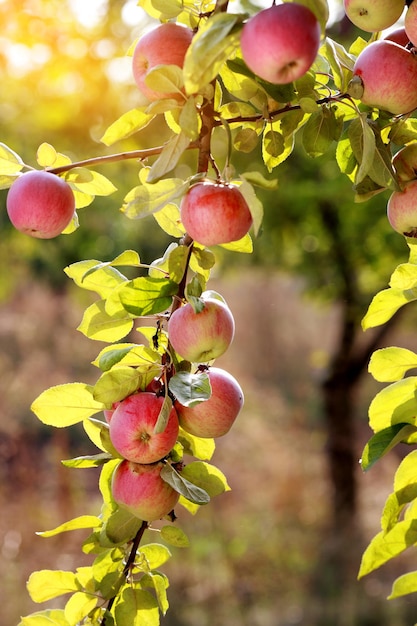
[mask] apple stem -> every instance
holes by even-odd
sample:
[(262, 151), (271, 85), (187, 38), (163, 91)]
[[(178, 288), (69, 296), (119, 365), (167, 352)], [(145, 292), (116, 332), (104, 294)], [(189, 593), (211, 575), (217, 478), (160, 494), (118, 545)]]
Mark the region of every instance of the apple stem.
[[(137, 551), (145, 531), (149, 526), (148, 522), (142, 521), (141, 527), (140, 527), (133, 540), (131, 549), (128, 557), (125, 564), (122, 574), (122, 579), (126, 580), (135, 561)], [(117, 591), (116, 593), (108, 602), (107, 607), (107, 611), (110, 611), (117, 597), (118, 593)], [(106, 626), (106, 616), (105, 614), (101, 622), (101, 626)]]

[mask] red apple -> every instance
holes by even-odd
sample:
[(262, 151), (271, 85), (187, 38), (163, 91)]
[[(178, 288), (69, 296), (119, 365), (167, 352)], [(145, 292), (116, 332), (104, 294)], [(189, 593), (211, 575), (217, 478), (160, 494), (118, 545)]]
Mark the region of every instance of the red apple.
[(410, 41), (408, 36), (404, 27), (401, 27), (388, 32), (383, 39), (392, 41), (404, 47), (406, 47)]
[(277, 84), (286, 84), (298, 79), (308, 71), (316, 58), (320, 45), (321, 31), (319, 23), (312, 11), (304, 5), (289, 2), (282, 4), (275, 5), (261, 11), (249, 19), (244, 25), (241, 35), (241, 49), (243, 58), (248, 67), (259, 77), (269, 82)]
[[(362, 50), (355, 63), (353, 72), (354, 76), (349, 87), (349, 91), (353, 97), (361, 100), (364, 104), (377, 107), (396, 115), (410, 112), (417, 107), (417, 57), (404, 47), (388, 40), (380, 40), (371, 43)], [(357, 93), (354, 89), (360, 82), (363, 89), (360, 89)]]
[(383, 30), (395, 24), (402, 14), (404, 7), (404, 0), (344, 0), (343, 4), (346, 14), (352, 23), (362, 30), (369, 32), (375, 32)]
[(107, 409), (103, 410), (103, 413), (107, 423), (111, 423), (110, 422), (115, 411), (115, 410), (120, 403), (121, 402), (114, 402), (111, 409)]
[(164, 399), (150, 392), (139, 392), (128, 397), (120, 403), (112, 415), (109, 425), (110, 438), (113, 445), (121, 456), (131, 461), (144, 464), (156, 462), (166, 456), (176, 443), (179, 429), (178, 419), (175, 409), (171, 409), (165, 431), (156, 434), (154, 430)]
[(417, 3), (413, 0), (410, 6), (409, 6), (405, 15), (404, 23), (404, 27), (408, 37), (411, 42), (415, 45), (417, 45)]
[(206, 181), (193, 184), (182, 200), (180, 208), (182, 223), (190, 237), (202, 245), (209, 246), (227, 243), (238, 240), (247, 234), (252, 224), (252, 217), (246, 201), (236, 185), (224, 184)]
[(160, 519), (172, 511), (179, 499), (179, 494), (166, 482), (159, 475), (164, 464), (158, 463), (143, 465), (124, 460), (115, 469), (112, 479), (112, 495), (117, 504), (142, 520), (149, 522)]
[(394, 230), (408, 237), (417, 237), (417, 180), (413, 180), (405, 184), (403, 191), (394, 191), (390, 196), (387, 207), (387, 215), (390, 223)]
[(190, 29), (175, 23), (168, 22), (160, 25), (144, 35), (139, 40), (134, 50), (132, 62), (132, 70), (135, 81), (140, 90), (151, 102), (163, 98), (168, 98), (181, 99), (181, 94), (177, 92), (171, 93), (155, 91), (146, 85), (146, 77), (149, 71), (160, 65), (176, 65), (182, 68), (185, 55), (193, 37), (193, 33)]
[(184, 430), (193, 435), (205, 438), (216, 438), (225, 435), (230, 429), (243, 406), (244, 398), (243, 392), (237, 380), (228, 372), (220, 368), (212, 367), (207, 371), (212, 390), (212, 394), (209, 399), (191, 407), (186, 407), (177, 402), (175, 404), (180, 424)]
[(393, 158), (392, 163), (400, 183), (408, 182), (417, 178), (417, 142), (414, 142), (407, 145), (396, 153)]
[(205, 298), (203, 293), (202, 298), (205, 307), (200, 312), (196, 312), (190, 303), (185, 304), (173, 312), (168, 322), (168, 337), (173, 348), (185, 360), (196, 363), (207, 362), (217, 358), (226, 352), (234, 337), (235, 325), (233, 316), (229, 308), (223, 301), (213, 298)]
[(14, 181), (9, 190), (7, 197), (7, 212), (12, 223), (17, 230), (36, 238), (48, 239), (58, 236), (70, 223), (75, 211), (75, 201), (73, 192), (66, 181), (54, 174), (41, 170), (25, 172)]

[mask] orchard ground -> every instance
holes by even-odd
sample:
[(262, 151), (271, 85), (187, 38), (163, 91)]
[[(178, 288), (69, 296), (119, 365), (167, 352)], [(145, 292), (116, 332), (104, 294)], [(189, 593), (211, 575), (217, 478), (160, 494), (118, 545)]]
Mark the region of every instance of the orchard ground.
[[(198, 522), (178, 506), (179, 523), (191, 539), (191, 547), (184, 550), (165, 566), (171, 581), (169, 596), (171, 607), (163, 623), (169, 626), (287, 626), (298, 624), (313, 626), (407, 626), (417, 605), (412, 595), (403, 601), (386, 602), (393, 578), (414, 565), (405, 556), (357, 583), (353, 572), (351, 586), (337, 594), (319, 595), (329, 577), (320, 560), (335, 538), (327, 533), (331, 496), (326, 472), (325, 441), (318, 386), (337, 333), (337, 309), (317, 308), (303, 298), (301, 285), (282, 276), (251, 271), (237, 281), (232, 274), (211, 285), (225, 296), (236, 318), (236, 337), (227, 354), (215, 362), (235, 375), (245, 391), (245, 406), (234, 425), (233, 436), (218, 439), (214, 461), (227, 475), (232, 490), (198, 512)], [(72, 569), (92, 561), (80, 553), (80, 543), (88, 532), (66, 533), (50, 539), (37, 536), (34, 532), (52, 528), (77, 515), (99, 513), (100, 503), (96, 470), (64, 469), (59, 460), (91, 452), (80, 429), (44, 429), (27, 409), (35, 396), (47, 387), (73, 379), (94, 382), (97, 371), (90, 364), (99, 348), (76, 331), (87, 294), (55, 295), (44, 286), (23, 284), (10, 300), (0, 306), (0, 392), (2, 400), (0, 408), (0, 597), (2, 626), (15, 626), (20, 616), (45, 607), (32, 604), (24, 586), (30, 572), (44, 568)], [(363, 545), (357, 545), (357, 570), (362, 549), (375, 533), (398, 460), (393, 451), (365, 475), (357, 468)], [(377, 384), (365, 376), (358, 400), (357, 457), (369, 435), (366, 410)], [(387, 342), (412, 345), (412, 335), (403, 323), (401, 333)]]

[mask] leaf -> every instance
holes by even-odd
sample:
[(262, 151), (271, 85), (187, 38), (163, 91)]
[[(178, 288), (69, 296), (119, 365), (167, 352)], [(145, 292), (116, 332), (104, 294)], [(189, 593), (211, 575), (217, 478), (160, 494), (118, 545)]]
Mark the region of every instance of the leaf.
[(391, 592), (387, 599), (394, 599), (408, 594), (417, 592), (417, 571), (413, 571), (403, 575), (399, 577), (394, 581)]
[(64, 177), (67, 182), (71, 184), (72, 188), (77, 189), (83, 193), (95, 196), (106, 196), (112, 194), (117, 190), (111, 181), (101, 174), (86, 168), (77, 167), (79, 168), (73, 168), (69, 171), (65, 173)]
[(369, 470), (375, 463), (398, 444), (406, 439), (411, 435), (417, 431), (417, 427), (410, 424), (399, 423), (385, 428), (377, 432), (366, 444), (360, 461), (362, 469), (365, 471)]
[(167, 204), (163, 209), (152, 215), (162, 230), (172, 237), (179, 238), (183, 236), (185, 232), (180, 219), (180, 214), (179, 207), (174, 204)]
[(165, 615), (169, 607), (168, 599), (167, 594), (167, 589), (169, 585), (168, 578), (163, 574), (159, 572), (149, 572), (143, 576), (141, 580), (141, 586), (145, 587), (147, 586), (152, 587), (155, 593), (161, 613)]
[(376, 294), (372, 300), (367, 312), (362, 320), (362, 328), (365, 330), (381, 325), (388, 321), (402, 306), (417, 299), (417, 287), (405, 290), (394, 288), (390, 288), (383, 290)]
[(393, 382), (402, 379), (408, 370), (412, 369), (417, 367), (417, 354), (408, 349), (396, 347), (390, 347), (377, 350), (372, 354), (369, 364), (368, 370), (375, 380), (382, 382)]
[(183, 87), (183, 74), (182, 69), (177, 65), (158, 65), (148, 71), (145, 78), (145, 83), (147, 87), (162, 94), (180, 94)]
[(391, 276), (389, 284), (391, 288), (397, 289), (408, 290), (417, 288), (417, 265), (414, 263), (403, 263), (398, 265)]
[(180, 112), (179, 119), (179, 124), (184, 133), (188, 136), (190, 140), (194, 141), (198, 139), (201, 127), (201, 119), (198, 113), (196, 106), (195, 98), (192, 96), (190, 96), (182, 107)]
[[(108, 461), (108, 455), (111, 455), (110, 458), (119, 456), (111, 441), (109, 433), (109, 426), (107, 422), (93, 418), (84, 419), (83, 425), (84, 429), (91, 440), (98, 448), (107, 454), (106, 456)], [(93, 460), (100, 461), (94, 455)]]
[(162, 537), (164, 541), (173, 546), (181, 548), (189, 547), (190, 543), (188, 538), (186, 534), (179, 528), (174, 526), (170, 526), (166, 525), (161, 528), (160, 532)]
[(133, 327), (133, 321), (131, 317), (121, 305), (119, 310), (110, 315), (106, 310), (106, 300), (101, 300), (88, 307), (85, 311), (81, 322), (77, 329), (87, 337), (91, 339), (99, 341), (114, 342), (123, 338), (130, 332)]
[(214, 439), (197, 437), (188, 433), (181, 428), (178, 440), (179, 440), (184, 448), (184, 453), (189, 454), (201, 460), (210, 460), (214, 454), (215, 448), (215, 443)]
[(366, 549), (362, 557), (358, 578), (361, 578), (400, 554), (409, 547), (417, 543), (417, 520), (410, 519), (398, 522), (387, 534), (383, 531), (377, 534), (372, 540)]
[(184, 497), (194, 503), (200, 505), (206, 504), (210, 501), (210, 497), (206, 491), (190, 482), (174, 469), (172, 465), (167, 462), (162, 469), (160, 475), (169, 485)]
[(30, 597), (34, 602), (41, 603), (64, 594), (79, 590), (76, 580), (76, 576), (73, 572), (49, 570), (41, 570), (32, 572), (27, 583), (27, 587)]
[(394, 483), (394, 489), (396, 492), (406, 488), (412, 484), (417, 483), (417, 450), (414, 450), (407, 454), (401, 462), (395, 474)]
[(247, 179), (243, 179), (243, 183), (239, 186), (239, 190), (242, 194), (248, 205), (253, 221), (253, 225), (254, 235), (257, 236), (261, 227), (263, 219), (263, 206), (262, 202), (258, 199), (254, 190), (252, 186)]
[(162, 433), (165, 429), (167, 425), (170, 414), (173, 406), (171, 398), (166, 394), (162, 405), (156, 422), (154, 428), (154, 433), (157, 434)]
[(325, 154), (332, 144), (340, 138), (343, 126), (343, 119), (335, 116), (333, 108), (322, 106), (317, 112), (313, 112), (310, 116), (303, 128), (303, 146), (309, 156), (313, 157), (317, 157)]
[(23, 617), (21, 621), (18, 626), (72, 626), (65, 617), (64, 611), (59, 609), (50, 609), (34, 613), (26, 617)]
[(201, 26), (192, 40), (186, 54), (183, 68), (185, 89), (187, 94), (194, 94), (210, 83), (219, 73), (223, 65), (237, 49), (239, 45), (242, 19), (239, 15), (221, 12), (214, 15)]
[(70, 624), (80, 624), (84, 619), (96, 606), (99, 600), (97, 595), (80, 591), (73, 594), (65, 605), (64, 613), (66, 618)]
[(129, 219), (140, 219), (162, 209), (171, 202), (181, 197), (186, 191), (189, 186), (189, 182), (181, 179), (173, 178), (171, 179), (164, 179), (151, 184), (146, 182), (139, 186), (135, 187), (125, 196), (121, 210)]
[(149, 171), (148, 178), (149, 183), (154, 182), (172, 170), (177, 164), (180, 158), (187, 149), (190, 143), (190, 138), (182, 131), (179, 135), (175, 134), (164, 146), (161, 152)]
[(65, 467), (76, 468), (81, 468), (100, 467), (113, 458), (114, 455), (104, 452), (93, 455), (87, 455), (61, 461)]
[(410, 377), (393, 383), (378, 393), (371, 402), (369, 409), (369, 419), (370, 427), (376, 432), (384, 429), (396, 424), (405, 423), (414, 425), (417, 413), (417, 377)]
[(116, 622), (116, 626), (160, 626), (158, 603), (154, 596), (150, 593), (144, 590), (132, 588), (130, 585), (123, 589), (122, 593), (116, 600), (114, 612)]
[(143, 522), (137, 517), (126, 510), (118, 507), (109, 517), (104, 524), (100, 534), (105, 536), (110, 545), (121, 545), (132, 540), (135, 536), (141, 527)]
[(24, 163), (20, 156), (14, 151), (5, 144), (0, 142), (0, 171), (1, 175), (15, 175), (21, 171), (24, 167)]
[(141, 277), (131, 281), (124, 286), (119, 294), (120, 299), (123, 306), (130, 314), (137, 316), (151, 315), (165, 311), (170, 307), (172, 300), (178, 289), (178, 285), (171, 281), (163, 278)]
[(93, 389), (94, 398), (105, 405), (109, 406), (114, 403), (122, 400), (136, 391), (140, 385), (141, 377), (141, 373), (137, 370), (128, 366), (120, 366), (103, 373), (96, 383)]
[(208, 493), (211, 498), (230, 490), (230, 488), (223, 473), (215, 466), (202, 461), (193, 461), (184, 467), (181, 473), (181, 477), (189, 480), (192, 484), (196, 485)]
[(102, 265), (99, 260), (92, 260), (76, 262), (66, 267), (64, 271), (75, 283), (79, 287), (96, 292), (102, 298), (109, 296), (112, 291), (124, 282), (127, 282), (127, 278), (116, 269), (107, 264)]
[(75, 530), (91, 528), (96, 528), (100, 526), (102, 522), (100, 518), (96, 516), (88, 515), (82, 515), (60, 525), (52, 530), (44, 531), (37, 532), (36, 534), (43, 537), (51, 537), (61, 533), (70, 531)]
[(32, 404), (31, 409), (42, 423), (52, 426), (61, 427), (69, 426), (80, 422), (94, 414), (106, 408), (101, 402), (97, 402), (93, 396), (93, 387), (87, 384), (74, 382), (55, 386), (43, 391)]
[(207, 400), (211, 395), (211, 387), (209, 378), (207, 372), (199, 372), (194, 374), (189, 372), (178, 371), (169, 381), (169, 390), (183, 406), (193, 407), (203, 401)]
[(352, 147), (353, 153), (359, 165), (355, 178), (355, 183), (358, 184), (365, 178), (373, 164), (375, 154), (376, 144), (375, 136), (367, 121), (367, 114), (364, 113), (350, 123), (348, 131), (348, 136)]
[(92, 363), (92, 364), (96, 366), (103, 371), (107, 371), (111, 369), (114, 365), (118, 364), (137, 344), (131, 343), (120, 343), (116, 345), (107, 346), (103, 349)]
[(172, 556), (172, 554), (168, 548), (162, 544), (156, 543), (150, 543), (143, 545), (140, 549), (138, 553), (146, 559), (147, 565), (150, 570), (154, 570), (160, 567), (168, 561)]
[(106, 145), (109, 146), (122, 139), (126, 138), (147, 126), (151, 120), (155, 117), (154, 114), (147, 113), (146, 107), (140, 107), (131, 110), (125, 113), (108, 127), (100, 141)]

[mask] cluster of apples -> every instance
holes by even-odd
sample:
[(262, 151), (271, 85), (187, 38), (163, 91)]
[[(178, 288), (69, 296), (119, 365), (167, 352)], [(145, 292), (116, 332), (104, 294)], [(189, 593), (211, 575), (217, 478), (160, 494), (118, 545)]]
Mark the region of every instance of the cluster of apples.
[[(417, 91), (415, 87), (417, 80), (417, 59), (413, 43), (417, 41), (417, 1), (413, 0), (405, 13), (404, 28), (398, 29), (392, 34), (371, 43), (359, 54), (354, 65), (352, 81), (349, 86), (349, 93), (364, 104), (377, 107), (396, 115), (409, 113), (417, 107)], [(404, 0), (344, 0), (345, 11), (351, 22), (366, 32), (376, 32), (389, 28), (394, 25), (403, 13), (405, 6)]]
[(176, 444), (181, 428), (188, 433), (201, 438), (216, 438), (225, 435), (230, 429), (242, 407), (244, 399), (242, 390), (236, 379), (226, 369), (205, 365), (225, 353), (233, 339), (235, 327), (234, 319), (228, 305), (222, 300), (208, 292), (200, 297), (200, 308), (198, 312), (188, 302), (171, 313), (168, 323), (168, 338), (173, 349), (184, 359), (206, 369), (211, 387), (211, 395), (208, 400), (192, 406), (184, 406), (174, 397), (164, 430), (160, 432), (155, 429), (164, 403), (165, 390), (159, 380), (153, 381), (145, 391), (138, 391), (115, 405), (112, 409), (105, 412), (112, 444), (123, 459), (115, 469), (112, 480), (112, 493), (117, 504), (142, 520), (153, 521), (170, 513), (179, 499), (179, 493), (160, 476), (165, 461)]

